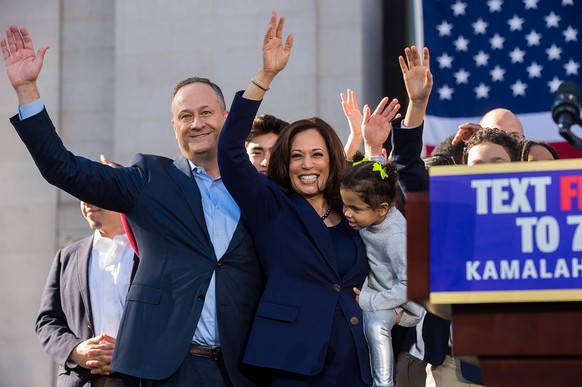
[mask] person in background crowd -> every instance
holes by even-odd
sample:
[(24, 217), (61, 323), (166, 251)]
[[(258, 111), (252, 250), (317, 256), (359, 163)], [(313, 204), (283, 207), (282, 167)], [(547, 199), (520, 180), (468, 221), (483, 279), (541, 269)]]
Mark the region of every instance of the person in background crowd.
[(519, 161), (519, 143), (514, 137), (501, 130), (494, 128), (482, 128), (473, 134), (466, 142), (464, 157), (464, 161), (468, 166), (479, 164), (499, 163), (508, 162)]
[(269, 114), (262, 114), (254, 119), (250, 133), (246, 140), (245, 145), (249, 159), (258, 171), (265, 175), (267, 174), (268, 166), (269, 161), (273, 145), (281, 132), (289, 123)]
[(520, 160), (525, 162), (536, 161), (551, 160), (555, 160), (559, 159), (559, 156), (554, 148), (550, 145), (542, 141), (525, 140), (520, 142), (519, 146), (520, 148)]
[(444, 156), (448, 158), (455, 164), (459, 165), (463, 163), (463, 154), (465, 145), (464, 141), (459, 141), (454, 144), (452, 142), (455, 135), (451, 135), (446, 138), (432, 150), (430, 156)]
[(459, 129), (452, 140), (452, 144), (455, 144), (459, 141), (464, 140), (468, 140), (474, 133), (483, 128), (497, 128), (505, 132), (518, 141), (522, 140), (525, 138), (523, 126), (516, 115), (508, 109), (498, 108), (485, 113), (478, 124), (466, 123), (459, 126)]
[(43, 348), (59, 366), (56, 386), (136, 386), (138, 381), (128, 376), (110, 372), (110, 364), (130, 282), (137, 268), (138, 262), (128, 242), (118, 213), (102, 209), (81, 201), (81, 212), (92, 230), (93, 234), (60, 250), (55, 257), (44, 289), (36, 322), (36, 332)]
[(507, 133), (519, 141), (524, 139), (524, 129), (520, 121), (516, 115), (508, 109), (501, 108), (497, 108), (491, 110), (484, 114), (478, 124), (483, 128), (487, 127), (500, 129)]

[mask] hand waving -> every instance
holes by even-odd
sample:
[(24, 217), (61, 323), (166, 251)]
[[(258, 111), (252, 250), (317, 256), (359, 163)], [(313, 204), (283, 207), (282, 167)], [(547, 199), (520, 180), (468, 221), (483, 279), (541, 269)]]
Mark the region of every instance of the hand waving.
[(19, 28), (15, 25), (10, 25), (6, 32), (6, 39), (1, 39), (0, 44), (6, 67), (7, 74), (10, 81), (15, 90), (27, 86), (34, 85), (42, 68), (44, 56), (49, 47), (46, 45), (41, 47), (36, 54), (33, 47), (33, 43), (29, 33), (26, 27)]
[(340, 93), (342, 108), (347, 120), (348, 120), (350, 131), (352, 135), (357, 137), (361, 137), (361, 128), (363, 117), (362, 113), (358, 105), (356, 93), (352, 89), (347, 89), (346, 94)]
[(423, 59), (422, 61), (417, 47), (413, 46), (405, 49), (406, 63), (402, 56), (399, 57), (399, 61), (405, 84), (409, 99), (412, 101), (427, 102), (433, 85), (433, 78), (429, 66), (430, 59), (428, 47), (423, 49)]
[(388, 97), (384, 97), (380, 102), (373, 113), (367, 104), (364, 108), (364, 111), (362, 127), (362, 132), (366, 147), (373, 147), (381, 149), (383, 144), (386, 140), (392, 129), (391, 121), (394, 119), (400, 107), (397, 99), (394, 99), (388, 103), (389, 99)]
[(263, 47), (263, 69), (266, 74), (276, 74), (285, 68), (288, 62), (293, 43), (293, 36), (289, 35), (286, 39), (284, 47), (283, 44), (283, 30), (285, 19), (282, 15), (277, 23), (277, 14), (274, 10), (271, 15), (269, 26), (264, 38)]
[(278, 73), (285, 68), (288, 63), (293, 43), (293, 36), (289, 35), (285, 41), (285, 45), (283, 45), (283, 30), (285, 19), (282, 15), (277, 23), (277, 14), (274, 10), (271, 15), (268, 28), (264, 38), (262, 50), (263, 56), (263, 64), (243, 94), (244, 99), (258, 100), (262, 99), (266, 91), (268, 91), (271, 83)]

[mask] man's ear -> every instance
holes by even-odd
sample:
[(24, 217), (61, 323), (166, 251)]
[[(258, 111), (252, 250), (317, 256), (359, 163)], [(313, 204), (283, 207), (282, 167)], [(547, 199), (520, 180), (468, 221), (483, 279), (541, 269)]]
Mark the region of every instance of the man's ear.
[(388, 154), (386, 148), (382, 147), (382, 155), (383, 155), (386, 162), (390, 162), (391, 160), (391, 154)]
[(178, 139), (178, 131), (175, 125), (175, 122), (173, 118), (171, 121), (172, 129), (175, 135), (175, 138)]

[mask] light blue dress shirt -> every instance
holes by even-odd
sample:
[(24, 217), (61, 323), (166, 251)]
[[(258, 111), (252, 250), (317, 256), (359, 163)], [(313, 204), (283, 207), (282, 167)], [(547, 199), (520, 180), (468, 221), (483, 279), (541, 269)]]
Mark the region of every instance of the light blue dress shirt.
[[(223, 256), (229, 245), (240, 218), (240, 209), (225, 187), (220, 177), (214, 179), (207, 174), (204, 168), (195, 166), (190, 160), (189, 162), (196, 182), (200, 190), (204, 214), (208, 232), (218, 261)], [(215, 278), (215, 273), (213, 273), (209, 287), (206, 294), (203, 309), (193, 339), (194, 343), (205, 345), (220, 345), (220, 341), (216, 319)]]

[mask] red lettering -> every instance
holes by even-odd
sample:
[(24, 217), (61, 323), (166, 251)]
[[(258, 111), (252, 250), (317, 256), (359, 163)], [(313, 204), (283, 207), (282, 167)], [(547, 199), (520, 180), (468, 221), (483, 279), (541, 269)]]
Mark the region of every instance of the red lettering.
[(582, 176), (575, 176), (561, 176), (560, 181), (560, 207), (562, 211), (572, 211), (572, 201), (577, 199), (577, 209), (582, 211)]

